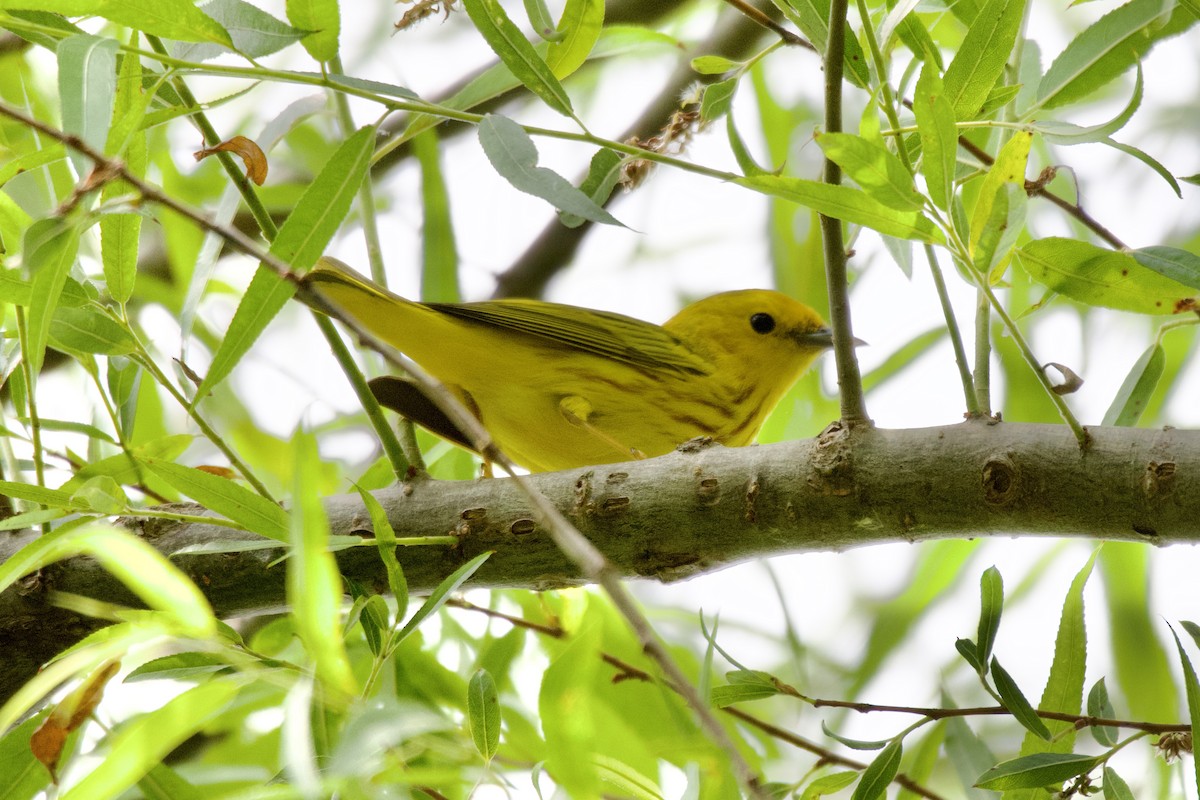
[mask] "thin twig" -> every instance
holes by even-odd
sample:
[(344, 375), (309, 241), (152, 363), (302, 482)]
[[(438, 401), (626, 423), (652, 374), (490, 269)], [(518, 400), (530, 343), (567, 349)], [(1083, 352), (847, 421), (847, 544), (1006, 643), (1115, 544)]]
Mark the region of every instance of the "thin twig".
[(742, 0), (725, 0), (726, 3), (759, 25), (779, 35), (782, 40), (788, 44), (803, 47), (817, 53), (816, 47), (806, 40), (786, 28), (759, 9)]
[[(841, 220), (820, 214), (831, 320), (841, 405), (841, 418), (850, 425), (869, 423), (863, 392), (861, 376), (854, 350), (855, 344), (850, 315), (845, 248)], [(833, 133), (842, 131), (842, 88), (844, 69), (844, 45), (848, 0), (833, 0), (830, 15), (829, 37), (825, 55), (825, 131)], [(831, 158), (825, 157), (823, 181), (834, 186), (841, 184), (841, 169)]]

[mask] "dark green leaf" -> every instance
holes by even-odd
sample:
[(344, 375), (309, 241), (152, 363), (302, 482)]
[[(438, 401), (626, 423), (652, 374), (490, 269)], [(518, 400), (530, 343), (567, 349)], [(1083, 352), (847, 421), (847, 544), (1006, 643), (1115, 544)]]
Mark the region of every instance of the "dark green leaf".
[(734, 77), (704, 86), (701, 102), (701, 117), (704, 122), (712, 122), (729, 113), (738, 82), (738, 78)]
[(229, 664), (219, 657), (210, 653), (184, 652), (156, 658), (141, 665), (128, 674), (123, 682), (130, 683), (147, 680), (160, 680), (165, 679), (182, 681), (206, 678), (215, 673), (230, 670)]
[(852, 796), (852, 800), (874, 800), (885, 797), (888, 787), (897, 774), (903, 754), (902, 740), (896, 739), (891, 741), (867, 767)]
[(976, 642), (976, 657), (979, 663), (983, 663), (991, 660), (993, 647), (1001, 619), (1004, 601), (1003, 579), (996, 567), (992, 566), (985, 570), (981, 577), (980, 585), (981, 595), (981, 609)]
[(1135, 800), (1135, 797), (1127, 784), (1112, 768), (1106, 765), (1103, 771), (1103, 796), (1104, 800)]
[[(1175, 640), (1180, 661), (1184, 674), (1190, 724), (1193, 731), (1200, 731), (1200, 687), (1195, 670), (1183, 647), (1179, 638), (1172, 627), (1172, 634)], [(1196, 788), (1200, 791), (1200, 759), (1193, 759), (1193, 767)]]
[[(1115, 718), (1115, 712), (1109, 698), (1106, 686), (1105, 680), (1102, 676), (1093, 686), (1088, 695), (1087, 702), (1087, 715), (1096, 718), (1111, 719)], [(1117, 743), (1117, 737), (1114, 729), (1107, 726), (1091, 726), (1089, 730), (1096, 742), (1105, 747), (1111, 747)]]
[(1050, 740), (1050, 733), (1016, 683), (993, 656), (991, 663), (991, 672), (995, 687), (1004, 705), (1019, 723), (1033, 734), (1044, 740)]
[[(624, 159), (620, 154), (606, 148), (602, 148), (595, 153), (590, 161), (588, 173), (580, 187), (581, 191), (600, 207), (607, 202), (619, 180)], [(569, 228), (577, 227), (585, 222), (584, 217), (559, 211), (559, 218), (563, 225)]]
[(1132, 256), (1141, 265), (1177, 282), (1195, 289), (1200, 289), (1200, 257), (1186, 250), (1164, 246), (1152, 246), (1131, 251)]
[(78, 230), (58, 219), (44, 219), (33, 223), (26, 232), (22, 251), (32, 274), (32, 281), (29, 311), (27, 318), (28, 341), (24, 356), (28, 361), (35, 379), (41, 369), (51, 325), (68, 273), (75, 261), (79, 243)]
[(1040, 753), (1021, 757), (1000, 763), (980, 776), (975, 785), (980, 788), (1004, 791), (1016, 789), (1033, 789), (1045, 787), (1056, 787), (1067, 781), (1091, 771), (1099, 761), (1099, 757), (1068, 753)]
[(862, 751), (867, 751), (880, 750), (895, 742), (891, 739), (877, 740), (871, 741), (854, 739), (840, 735), (831, 730), (823, 721), (822, 724), (822, 730), (825, 734), (852, 749)]
[(453, 593), (475, 573), (491, 555), (493, 551), (487, 551), (476, 556), (462, 565), (438, 585), (425, 602), (409, 619), (393, 639), (394, 644), (399, 644), (425, 620), (443, 606)]
[(498, 0), (463, 0), (470, 19), (499, 58), (524, 85), (553, 109), (566, 116), (574, 117), (570, 99), (553, 72), (520, 30), (510, 19)]
[(408, 603), (408, 588), (405, 576), (395, 554), (396, 540), (394, 531), (381, 504), (371, 493), (360, 487), (356, 487), (370, 518), (381, 558), (388, 576), (389, 587), (396, 601), (398, 619), (403, 619)]

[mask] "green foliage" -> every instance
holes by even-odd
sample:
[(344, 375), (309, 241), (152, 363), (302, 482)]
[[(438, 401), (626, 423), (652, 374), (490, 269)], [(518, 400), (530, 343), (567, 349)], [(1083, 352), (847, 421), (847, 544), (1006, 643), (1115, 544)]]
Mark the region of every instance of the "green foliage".
[[(490, 0), (392, 5), (290, 0), (272, 12), (244, 0), (0, 0), (0, 460), (1, 530), (31, 532), (0, 566), (0, 587), (95, 620), (64, 639), (58, 655), (10, 652), (5, 661), (28, 663), (28, 681), (0, 700), (0, 770), (7, 797), (151, 798), (551, 796), (740, 797), (739, 759), (760, 777), (763, 796), (1048, 798), (1057, 793), (1124, 798), (1183, 794), (1180, 774), (1146, 765), (1148, 722), (1175, 724), (1157, 746), (1171, 755), (1172, 735), (1200, 722), (1200, 689), (1185, 642), (1168, 651), (1151, 597), (1155, 565), (1138, 544), (1108, 544), (1060, 588), (1051, 576), (1079, 551), (1060, 549), (1031, 567), (978, 568), (981, 541), (935, 541), (916, 550), (902, 585), (885, 596), (851, 579), (836, 587), (854, 617), (837, 646), (807, 633), (831, 609), (807, 607), (797, 623), (778, 587), (788, 633), (723, 620), (720, 635), (688, 613), (650, 612), (658, 634), (734, 744), (716, 742), (611, 602), (597, 591), (463, 590), (491, 575), (490, 549), (465, 544), (460, 529), (419, 540), (393, 528), (371, 489), (419, 473), (420, 458), (436, 480), (476, 478), (473, 457), (420, 431), (385, 444), (386, 458), (328, 456), (368, 429), (361, 414), (287, 411), (293, 376), (311, 365), (270, 363), (271, 340), (290, 337), (296, 279), (328, 251), (365, 251), (380, 273), (419, 278), (423, 299), (445, 303), (476, 292), (480, 251), (507, 244), (465, 211), (488, 182), (541, 203), (555, 253), (534, 251), (502, 279), (546, 284), (582, 238), (654, 231), (655, 216), (607, 209), (655, 174), (683, 175), (708, 212), (741, 220), (713, 194), (763, 206), (769, 269), (781, 289), (828, 309), (817, 216), (839, 219), (864, 255), (881, 239), (909, 279), (932, 275), (942, 312), (883, 346), (863, 382), (872, 398), (893, 389), (924, 399), (919, 362), (939, 359), (962, 376), (964, 407), (983, 413), (974, 394), (997, 362), (1004, 417), (1080, 425), (1079, 410), (1050, 390), (1035, 345), (1057, 336), (1048, 309), (1089, 331), (1142, 329), (1131, 368), (1085, 340), (1081, 350), (1111, 376), (1104, 425), (1165, 425), (1194, 359), (1200, 268), (1194, 233), (1161, 242), (1101, 215), (1103, 187), (1065, 179), (1091, 153), (1119, 154), (1121, 168), (1181, 188), (1162, 140), (1195, 138), (1151, 58), (1156, 47), (1196, 27), (1196, 3), (1145, 0), (1052, 11), (1071, 35), (1059, 54), (1045, 52), (1024, 0), (855, 4), (843, 67), (844, 125), (824, 130), (819, 58), (762, 35), (724, 42), (731, 19), (716, 21), (711, 53), (694, 46), (713, 9), (692, 3), (608, 22), (603, 0), (566, 0), (556, 21), (546, 3)], [(204, 592), (220, 576), (209, 557), (261, 554), (288, 600), (277, 617), (222, 623)], [(766, 439), (815, 435), (837, 409), (815, 373), (795, 387), (763, 430)], [(162, 519), (238, 529), (240, 538), (193, 542), (168, 558), (114, 518)], [(831, 28), (829, 0), (775, 0), (781, 20), (824, 52)], [(227, 152), (193, 165), (198, 130), (207, 148), (238, 135), (258, 142), (271, 180), (254, 187)], [(74, 717), (58, 687), (84, 685), (121, 660), (96, 725), (88, 709)], [(947, 344), (967, 353), (949, 294), (977, 297), (974, 362), (950, 365)], [(410, 598), (406, 549), (436, 548), (445, 571)], [(47, 720), (63, 719), (58, 788), (30, 744)], [(638, 109), (651, 76), (689, 66), (698, 85)], [(324, 498), (363, 486), (353, 531), (331, 532)], [(1084, 591), (1098, 558), (1105, 637), (1088, 649)], [(86, 557), (119, 592), (84, 597), (63, 561)], [(376, 586), (338, 574), (341, 550), (383, 564)], [(378, 230), (417, 228), (421, 219), (420, 265)], [(976, 578), (981, 606), (973, 641), (944, 621), (973, 603)], [(342, 348), (341, 366), (361, 388), (381, 367)], [(913, 694), (885, 707), (870, 705), (879, 686), (893, 678)], [(491, 54), (478, 71), (459, 70), (458, 46)], [(380, 14), (409, 19), (391, 40), (372, 32)], [(821, 156), (842, 169), (842, 186), (815, 180)], [(938, 663), (920, 676), (908, 664), (915, 643)], [(857, 293), (873, 268), (870, 255), (849, 262)], [(1058, 625), (1052, 646), (1029, 616)], [(654, 124), (621, 135), (635, 111)], [(130, 705), (122, 683), (156, 698)], [(728, 153), (689, 149), (698, 136)], [(392, 49), (416, 60), (390, 70)], [(415, 23), (444, 11), (451, 24)], [(656, 206), (689, 200), (662, 192)], [(272, 395), (253, 396), (265, 374)]]

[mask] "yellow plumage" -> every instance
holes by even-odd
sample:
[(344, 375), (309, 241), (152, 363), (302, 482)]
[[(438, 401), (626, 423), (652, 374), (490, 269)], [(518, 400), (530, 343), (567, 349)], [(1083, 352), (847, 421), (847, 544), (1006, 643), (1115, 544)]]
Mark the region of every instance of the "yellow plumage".
[[(721, 293), (689, 305), (661, 327), (618, 314), (532, 300), (511, 300), (458, 304), (420, 304), (392, 294), (331, 259), (323, 259), (304, 281), (382, 340), (400, 350), (449, 387), (477, 415), (503, 451), (517, 463), (535, 471), (556, 470), (665, 454), (689, 439), (706, 435), (729, 447), (749, 444), (776, 403), (831, 341), (828, 330), (816, 311), (780, 293), (760, 289)], [(382, 402), (424, 423), (416, 395), (384, 379), (371, 383)], [(459, 438), (431, 423), (435, 432)]]

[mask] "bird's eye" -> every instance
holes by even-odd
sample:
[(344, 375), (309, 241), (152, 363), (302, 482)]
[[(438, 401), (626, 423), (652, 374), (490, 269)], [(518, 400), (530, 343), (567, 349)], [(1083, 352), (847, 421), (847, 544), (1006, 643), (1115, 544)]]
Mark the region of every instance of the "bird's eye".
[(750, 318), (750, 324), (753, 330), (760, 334), (767, 334), (773, 331), (776, 326), (776, 321), (772, 315), (765, 313), (755, 313)]

